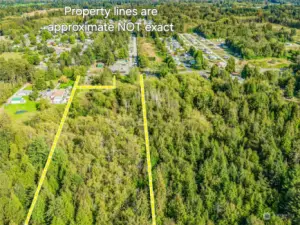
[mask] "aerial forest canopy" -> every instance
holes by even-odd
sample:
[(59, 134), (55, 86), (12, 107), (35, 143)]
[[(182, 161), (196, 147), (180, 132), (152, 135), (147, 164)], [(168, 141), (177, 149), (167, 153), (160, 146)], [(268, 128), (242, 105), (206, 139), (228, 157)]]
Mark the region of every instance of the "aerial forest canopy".
[[(153, 78), (146, 81), (146, 91), (149, 120), (150, 144), (152, 148), (152, 157), (158, 224), (256, 224), (262, 224), (261, 216), (265, 212), (272, 212), (272, 224), (287, 224), (278, 214), (287, 214), (295, 225), (300, 218), (299, 210), (299, 151), (300, 141), (299, 124), (300, 113), (298, 104), (285, 102), (270, 80), (251, 77), (242, 85), (221, 73), (210, 82), (196, 75), (169, 75), (161, 79)], [(45, 184), (32, 218), (32, 224), (137, 224), (150, 224), (145, 158), (142, 141), (140, 96), (137, 83), (133, 80), (133, 84), (119, 83), (119, 88), (113, 92), (80, 92), (74, 102)], [(24, 220), (24, 216), (36, 184), (36, 179), (42, 168), (60, 117), (61, 110), (47, 109), (20, 127), (15, 125), (5, 116), (1, 115), (1, 202), (1, 223), (5, 225), (9, 221), (19, 224)]]

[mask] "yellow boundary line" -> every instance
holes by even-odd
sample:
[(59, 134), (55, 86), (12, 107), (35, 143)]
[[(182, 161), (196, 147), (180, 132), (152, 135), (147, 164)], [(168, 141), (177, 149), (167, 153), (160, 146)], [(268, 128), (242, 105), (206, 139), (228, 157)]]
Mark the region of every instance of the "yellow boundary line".
[(80, 78), (80, 76), (77, 76), (76, 80), (74, 85), (69, 99), (67, 103), (67, 105), (64, 111), (59, 127), (55, 136), (54, 141), (51, 147), (46, 163), (39, 180), (38, 185), (36, 190), (30, 207), (28, 211), (24, 225), (28, 225), (35, 206), (40, 192), (43, 184), (53, 156), (56, 147), (64, 125), (66, 119), (72, 102), (76, 91), (78, 89), (115, 89), (116, 87), (116, 79), (114, 76), (113, 81), (113, 86), (78, 86)]
[[(47, 159), (45, 166), (40, 177), (36, 191), (24, 223), (24, 225), (28, 225), (32, 215), (35, 206), (40, 192), (43, 184), (53, 156), (56, 147), (60, 136), (70, 108), (72, 102), (77, 89), (116, 89), (116, 77), (113, 78), (113, 86), (78, 86), (79, 81), (81, 76), (77, 76), (76, 80), (66, 107), (64, 111), (63, 116), (56, 134)], [(156, 225), (155, 206), (154, 194), (153, 189), (151, 161), (148, 130), (147, 117), (144, 87), (143, 75), (140, 75), (141, 97), (143, 114), (144, 128), (146, 147), (147, 164), (148, 172), (149, 183), (150, 195), (150, 199), (152, 219), (152, 225)]]
[(80, 78), (78, 75), (77, 77), (74, 85), (69, 99), (66, 107), (64, 111), (63, 116), (56, 134), (46, 162), (45, 166), (43, 170), (35, 193), (24, 224), (27, 225), (28, 225), (29, 222), (34, 208), (36, 203), (44, 181), (50, 164), (52, 160), (53, 154), (55, 150), (56, 146), (60, 136), (68, 113), (71, 105), (71, 103), (75, 94)]
[(141, 96), (142, 105), (143, 117), (144, 127), (144, 131), (146, 146), (147, 165), (148, 171), (149, 186), (150, 192), (150, 199), (152, 218), (152, 225), (156, 225), (155, 203), (155, 201), (153, 189), (152, 172), (151, 159), (150, 152), (149, 137), (147, 119), (147, 115), (145, 99), (144, 83), (143, 79), (143, 75), (140, 75)]

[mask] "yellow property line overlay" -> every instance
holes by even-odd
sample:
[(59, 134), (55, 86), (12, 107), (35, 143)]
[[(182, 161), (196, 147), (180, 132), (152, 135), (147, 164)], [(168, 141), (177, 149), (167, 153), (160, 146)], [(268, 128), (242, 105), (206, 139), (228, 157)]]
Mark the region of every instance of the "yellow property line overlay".
[(141, 96), (142, 105), (143, 117), (144, 127), (144, 131), (146, 146), (147, 165), (148, 171), (149, 184), (150, 194), (150, 199), (152, 218), (152, 225), (156, 225), (155, 205), (155, 201), (153, 189), (152, 173), (151, 158), (150, 153), (149, 136), (148, 132), (147, 113), (146, 108), (145, 97), (144, 84), (143, 75), (140, 75)]
[(35, 206), (44, 181), (50, 164), (52, 160), (53, 154), (55, 150), (56, 146), (60, 136), (68, 113), (71, 105), (71, 103), (75, 94), (80, 78), (78, 75), (77, 77), (74, 85), (69, 99), (67, 103), (67, 105), (64, 111), (63, 116), (61, 121), (57, 132), (55, 136), (54, 141), (50, 150), (45, 166), (43, 170), (35, 193), (25, 221), (24, 225), (28, 225), (29, 222), (34, 208)]
[(67, 105), (64, 111), (59, 127), (55, 136), (54, 141), (51, 147), (46, 163), (39, 180), (38, 185), (33, 198), (32, 202), (25, 220), (24, 225), (28, 225), (35, 206), (40, 192), (43, 184), (53, 156), (56, 147), (64, 125), (66, 119), (72, 102), (76, 91), (78, 89), (115, 89), (116, 87), (116, 79), (114, 76), (113, 81), (113, 86), (78, 86), (80, 78), (80, 76), (76, 76), (76, 80), (72, 90), (70, 97), (67, 103)]

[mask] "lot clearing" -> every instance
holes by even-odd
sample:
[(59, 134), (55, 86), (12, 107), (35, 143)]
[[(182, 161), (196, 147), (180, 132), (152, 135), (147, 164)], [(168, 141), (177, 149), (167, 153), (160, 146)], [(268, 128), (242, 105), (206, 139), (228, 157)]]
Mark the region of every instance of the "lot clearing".
[(141, 54), (147, 56), (149, 58), (155, 57), (155, 62), (161, 62), (162, 60), (162, 58), (158, 56), (155, 46), (153, 41), (146, 38), (138, 38), (138, 44), (140, 48)]
[(254, 66), (256, 66), (262, 68), (268, 68), (281, 69), (287, 67), (292, 63), (286, 59), (280, 58), (262, 58), (264, 59), (259, 59), (249, 60), (248, 63)]

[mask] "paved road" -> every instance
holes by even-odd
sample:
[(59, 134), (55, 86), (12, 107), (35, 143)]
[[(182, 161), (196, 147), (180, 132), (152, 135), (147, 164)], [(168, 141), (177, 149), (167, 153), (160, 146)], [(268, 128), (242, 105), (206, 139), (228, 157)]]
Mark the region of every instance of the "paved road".
[(130, 68), (134, 67), (134, 64), (137, 63), (137, 37), (133, 35), (132, 35), (130, 39), (129, 48), (129, 66)]

